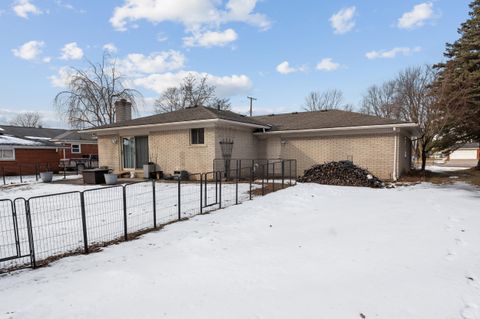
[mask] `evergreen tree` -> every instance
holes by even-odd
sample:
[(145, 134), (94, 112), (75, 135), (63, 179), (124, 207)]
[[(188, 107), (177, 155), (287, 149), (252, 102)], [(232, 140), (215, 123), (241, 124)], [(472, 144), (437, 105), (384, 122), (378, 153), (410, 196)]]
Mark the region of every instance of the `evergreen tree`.
[[(447, 44), (445, 53), (446, 61), (435, 66), (438, 70), (438, 77), (434, 84), (434, 91), (437, 97), (438, 105), (444, 117), (448, 119), (448, 123), (439, 138), (439, 145), (448, 149), (454, 149), (458, 142), (480, 141), (480, 0), (475, 0), (470, 3), (469, 17), (458, 30), (460, 38), (452, 44)], [(477, 167), (480, 168), (480, 159)]]

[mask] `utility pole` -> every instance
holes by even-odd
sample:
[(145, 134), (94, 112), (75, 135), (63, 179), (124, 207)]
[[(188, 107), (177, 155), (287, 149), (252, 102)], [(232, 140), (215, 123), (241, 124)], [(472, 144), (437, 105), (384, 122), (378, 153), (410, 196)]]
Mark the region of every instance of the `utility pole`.
[(250, 101), (250, 109), (249, 114), (250, 112), (250, 117), (252, 117), (253, 109), (253, 101), (258, 99), (253, 97), (248, 96), (247, 97)]

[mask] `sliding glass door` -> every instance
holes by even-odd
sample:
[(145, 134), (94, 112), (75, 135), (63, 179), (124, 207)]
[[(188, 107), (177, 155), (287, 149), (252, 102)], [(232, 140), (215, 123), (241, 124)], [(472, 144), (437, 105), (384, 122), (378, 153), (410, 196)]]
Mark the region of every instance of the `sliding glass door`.
[(143, 165), (148, 163), (149, 153), (148, 146), (148, 136), (138, 136), (136, 137), (127, 137), (122, 139), (123, 155), (123, 168), (128, 169), (142, 169)]

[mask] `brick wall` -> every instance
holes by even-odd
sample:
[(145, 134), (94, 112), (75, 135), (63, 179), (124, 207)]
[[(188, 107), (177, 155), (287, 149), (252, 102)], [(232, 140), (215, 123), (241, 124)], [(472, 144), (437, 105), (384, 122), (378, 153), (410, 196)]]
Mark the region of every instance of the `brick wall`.
[(369, 170), (375, 175), (383, 179), (392, 179), (394, 151), (394, 135), (367, 135), (363, 136), (353, 135), (352, 136), (298, 137), (289, 137), (283, 138), (284, 142), (282, 143), (280, 138), (276, 137), (269, 138), (265, 141), (266, 145), (266, 149), (265, 157), (270, 158), (277, 158), (279, 151), (281, 158), (290, 159), (297, 159), (297, 174), (301, 175), (305, 169), (307, 169), (315, 164), (333, 161), (352, 159), (355, 164)]
[[(106, 166), (113, 169), (116, 173), (121, 171), (120, 162), (120, 153), (121, 139), (116, 135), (107, 135), (105, 136), (98, 136), (97, 142), (98, 144), (99, 166)], [(116, 138), (116, 143), (112, 143), (112, 138)]]
[(190, 173), (198, 173), (211, 171), (213, 167), (213, 161), (216, 153), (215, 148), (215, 128), (205, 128), (204, 144), (198, 145), (190, 145), (190, 129), (183, 129), (166, 131), (152, 132), (149, 136), (149, 145), (150, 161), (157, 163), (157, 169), (161, 170), (166, 174), (171, 174), (177, 170), (186, 170)]
[(36, 173), (36, 164), (38, 164), (39, 171), (47, 171), (47, 163), (49, 169), (58, 172), (59, 170), (59, 161), (61, 149), (38, 149), (15, 149), (15, 161), (0, 161), (1, 170), (0, 174), (11, 175), (17, 175), (21, 173), (23, 175)]
[[(96, 144), (80, 144), (80, 148), (81, 152), (79, 153), (71, 153), (71, 144), (65, 143), (65, 146), (68, 147), (65, 151), (65, 158), (81, 158), (84, 156), (94, 155), (98, 155), (98, 145)], [(63, 149), (61, 152), (63, 159)], [(73, 143), (76, 144), (78, 143)]]

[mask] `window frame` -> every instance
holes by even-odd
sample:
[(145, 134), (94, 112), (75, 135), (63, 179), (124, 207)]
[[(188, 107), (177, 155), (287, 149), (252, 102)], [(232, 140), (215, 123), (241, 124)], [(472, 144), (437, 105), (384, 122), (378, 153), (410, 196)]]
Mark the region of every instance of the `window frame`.
[[(16, 159), (15, 148), (11, 147), (1, 147), (0, 150), (0, 161), (15, 161)], [(6, 158), (4, 158), (3, 153), (5, 151), (12, 151), (12, 157)]]
[[(71, 144), (70, 147), (70, 152), (73, 154), (79, 154), (83, 153), (81, 151), (81, 144)], [(78, 152), (74, 151), (74, 146), (78, 146)]]
[(196, 145), (194, 146), (201, 145), (205, 145), (205, 128), (191, 128), (190, 131), (190, 145)]

